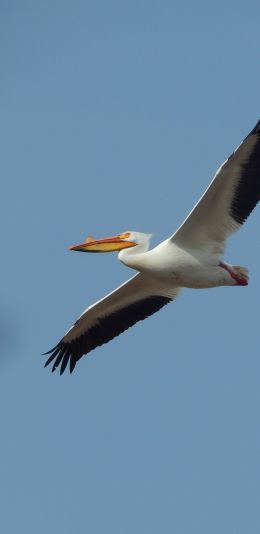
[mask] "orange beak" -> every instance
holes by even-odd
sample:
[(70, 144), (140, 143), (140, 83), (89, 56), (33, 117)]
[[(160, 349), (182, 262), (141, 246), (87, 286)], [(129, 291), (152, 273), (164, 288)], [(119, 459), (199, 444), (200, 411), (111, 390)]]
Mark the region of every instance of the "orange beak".
[(125, 240), (128, 236), (128, 234), (121, 234), (121, 235), (95, 240), (90, 236), (88, 236), (85, 242), (81, 244), (76, 245), (69, 247), (70, 250), (86, 252), (108, 252), (117, 251), (126, 248), (132, 247), (137, 245), (137, 243)]

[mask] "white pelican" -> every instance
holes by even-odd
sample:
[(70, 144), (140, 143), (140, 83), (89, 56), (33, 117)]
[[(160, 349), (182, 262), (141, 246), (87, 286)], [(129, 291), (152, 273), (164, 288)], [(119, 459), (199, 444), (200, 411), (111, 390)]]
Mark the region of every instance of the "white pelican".
[(260, 119), (254, 128), (241, 144), (219, 169), (207, 190), (182, 224), (172, 236), (149, 251), (150, 234), (130, 231), (108, 238), (95, 240), (90, 235), (83, 244), (69, 247), (73, 250), (88, 252), (110, 252), (120, 250), (118, 257), (119, 261), (139, 272), (132, 278), (102, 299), (88, 307), (56, 346), (45, 354), (50, 354), (45, 366), (49, 365), (54, 360), (52, 372), (60, 365), (60, 373), (63, 373), (68, 363), (71, 373), (80, 358), (102, 344), (106, 343), (136, 323), (154, 313), (175, 298), (183, 287), (192, 288), (208, 288), (218, 286), (244, 286), (248, 284), (248, 272), (246, 268), (227, 264), (221, 258), (225, 249), (226, 239), (240, 227), (247, 218), (260, 199)]

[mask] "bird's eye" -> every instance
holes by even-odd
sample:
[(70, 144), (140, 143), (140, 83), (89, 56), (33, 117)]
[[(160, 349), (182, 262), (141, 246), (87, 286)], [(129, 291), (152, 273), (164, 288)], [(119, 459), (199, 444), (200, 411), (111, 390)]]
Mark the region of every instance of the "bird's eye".
[(126, 232), (124, 233), (119, 235), (118, 237), (121, 239), (126, 239), (130, 237), (130, 232)]

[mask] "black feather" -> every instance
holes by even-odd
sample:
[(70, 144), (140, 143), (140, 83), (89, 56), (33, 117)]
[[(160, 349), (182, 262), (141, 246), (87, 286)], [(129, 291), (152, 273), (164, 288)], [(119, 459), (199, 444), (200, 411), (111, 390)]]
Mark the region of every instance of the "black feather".
[[(237, 223), (243, 224), (252, 211), (260, 200), (260, 122), (259, 120), (254, 128), (247, 137), (244, 142), (251, 137), (255, 137), (256, 142), (252, 150), (252, 151), (242, 165), (241, 174), (230, 209), (230, 214)], [(241, 148), (243, 148), (243, 144)]]
[(102, 345), (108, 342), (133, 325), (137, 322), (146, 318), (159, 310), (172, 300), (170, 298), (162, 296), (151, 296), (131, 304), (124, 308), (122, 308), (110, 315), (99, 318), (97, 323), (82, 335), (70, 342), (66, 342), (62, 340), (51, 350), (47, 354), (52, 353), (50, 357), (45, 364), (45, 367), (56, 358), (51, 371), (55, 371), (61, 362), (60, 374), (62, 375), (70, 360), (69, 369), (72, 374), (77, 362), (81, 357), (97, 347)]

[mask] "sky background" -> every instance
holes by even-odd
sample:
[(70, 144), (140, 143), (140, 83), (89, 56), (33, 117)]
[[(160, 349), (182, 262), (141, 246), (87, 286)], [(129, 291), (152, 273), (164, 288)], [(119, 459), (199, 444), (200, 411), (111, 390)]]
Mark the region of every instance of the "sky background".
[(74, 374), (51, 374), (41, 354), (56, 344), (83, 309), (133, 274), (118, 262), (116, 255), (87, 255), (68, 252), (68, 246), (80, 242), (89, 234), (106, 237), (129, 229), (154, 233), (153, 245), (172, 234), (205, 189), (217, 168), (252, 128), (260, 117), (259, 2), (223, 1), (77, 1), (2, 1), (0, 8), (1, 201), (0, 386), (0, 531), (6, 534), (158, 534), (260, 534), (260, 393), (259, 328), (260, 261), (260, 209), (256, 209), (239, 233), (230, 239), (225, 257), (228, 262), (249, 266), (251, 278), (249, 287), (185, 290), (174, 303), (80, 361)]

